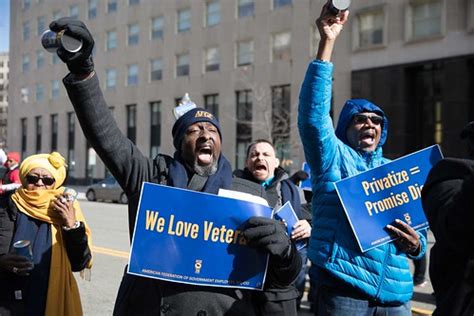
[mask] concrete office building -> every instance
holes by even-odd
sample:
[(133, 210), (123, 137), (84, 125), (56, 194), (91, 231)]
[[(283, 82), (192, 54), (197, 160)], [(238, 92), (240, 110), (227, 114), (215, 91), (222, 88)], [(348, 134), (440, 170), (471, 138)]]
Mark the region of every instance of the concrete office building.
[[(247, 145), (253, 138), (274, 138), (285, 161), (293, 170), (300, 167), (303, 157), (296, 125), (296, 110), (300, 83), (307, 64), (314, 54), (316, 42), (314, 19), (319, 12), (322, 1), (267, 0), (263, 1), (242, 0), (206, 1), (178, 0), (155, 1), (135, 0), (81, 1), (75, 0), (59, 1), (11, 0), (11, 43), (12, 85), (10, 89), (13, 109), (9, 115), (11, 140), (24, 155), (45, 151), (58, 150), (66, 156), (72, 169), (72, 178), (102, 178), (106, 172), (93, 151), (88, 149), (61, 82), (68, 69), (56, 57), (41, 48), (39, 38), (51, 20), (64, 16), (75, 16), (85, 22), (95, 38), (94, 60), (106, 99), (121, 129), (146, 155), (153, 156), (158, 152), (173, 154), (171, 131), (174, 120), (172, 109), (187, 91), (195, 103), (216, 112), (223, 128), (223, 152), (234, 166), (242, 167)], [(350, 95), (348, 73), (346, 85), (339, 102)]]
[(352, 43), (351, 66), (352, 72), (351, 93), (353, 97), (365, 97), (382, 106), (390, 118), (390, 130), (387, 144), (384, 148), (385, 153), (394, 158), (420, 149), (438, 142), (446, 156), (461, 156), (466, 154), (466, 145), (459, 140), (460, 129), (468, 122), (474, 120), (474, 0), (425, 0), (393, 1), (357, 0), (352, 11)]
[(8, 52), (0, 52), (0, 148), (6, 147), (7, 137), (7, 125), (8, 103), (8, 93), (9, 71), (9, 63)]
[[(9, 126), (9, 145), (25, 154), (57, 150), (66, 156), (71, 167), (71, 177), (79, 181), (104, 177), (106, 170), (85, 141), (61, 82), (67, 70), (59, 59), (41, 48), (39, 38), (51, 20), (64, 16), (76, 16), (87, 24), (96, 41), (94, 59), (105, 97), (122, 131), (148, 156), (153, 156), (158, 152), (172, 154), (171, 128), (174, 122), (172, 109), (187, 91), (197, 105), (213, 110), (220, 119), (223, 130), (223, 152), (235, 167), (242, 167), (247, 145), (254, 138), (273, 138), (286, 165), (291, 170), (298, 169), (304, 159), (296, 125), (298, 94), (307, 64), (314, 57), (318, 40), (314, 24), (324, 0), (168, 0), (164, 1), (140, 0), (71, 0), (59, 1), (24, 0), (11, 2), (11, 71)], [(438, 140), (447, 154), (460, 152), (453, 145), (457, 130), (474, 114), (467, 105), (473, 102), (473, 0), (353, 0), (350, 22), (338, 42), (334, 56), (336, 64), (333, 97), (333, 113), (337, 114), (348, 97), (365, 97), (382, 106), (390, 117), (390, 135), (385, 152), (395, 158)], [(440, 101), (430, 94), (439, 92), (441, 84), (443, 93)]]

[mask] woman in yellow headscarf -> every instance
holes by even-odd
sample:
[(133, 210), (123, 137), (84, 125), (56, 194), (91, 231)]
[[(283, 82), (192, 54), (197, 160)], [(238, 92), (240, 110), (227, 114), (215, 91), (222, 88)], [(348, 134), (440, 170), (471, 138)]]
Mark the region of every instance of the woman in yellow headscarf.
[[(78, 203), (62, 186), (66, 178), (66, 160), (57, 152), (33, 155), (25, 159), (20, 166), (20, 178), (23, 185), (12, 195), (7, 207), (0, 209), (0, 315), (83, 315), (78, 288), (72, 272), (91, 268), (92, 262), (90, 247), (91, 235)], [(26, 241), (30, 245), (32, 252), (31, 256), (26, 252), (16, 253), (14, 244)]]

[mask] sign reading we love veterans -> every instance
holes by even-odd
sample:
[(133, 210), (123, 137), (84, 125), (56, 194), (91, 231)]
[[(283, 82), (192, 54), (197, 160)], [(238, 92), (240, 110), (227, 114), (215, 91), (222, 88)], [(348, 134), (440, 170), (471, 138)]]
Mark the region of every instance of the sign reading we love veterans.
[(241, 234), (242, 224), (251, 216), (271, 217), (273, 209), (260, 204), (204, 193), (175, 188), (149, 183), (143, 183), (131, 249), (128, 273), (167, 281), (199, 285), (262, 290), (269, 256), (247, 246)]
[(428, 223), (423, 211), (421, 201), (421, 191), (430, 170), (434, 164), (443, 158), (438, 145), (434, 145), (386, 164), (362, 173), (352, 177), (346, 178), (335, 183), (336, 189), (358, 243), (362, 252), (389, 242), (395, 239), (387, 232), (386, 225), (393, 224), (395, 219), (402, 219), (416, 230), (428, 227)]

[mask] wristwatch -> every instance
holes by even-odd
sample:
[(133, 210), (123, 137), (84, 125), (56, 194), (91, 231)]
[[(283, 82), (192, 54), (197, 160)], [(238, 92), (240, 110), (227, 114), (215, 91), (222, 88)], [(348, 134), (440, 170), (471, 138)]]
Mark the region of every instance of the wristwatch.
[(73, 226), (69, 227), (65, 226), (62, 226), (62, 229), (66, 231), (74, 230), (80, 227), (80, 222), (78, 221), (76, 221)]

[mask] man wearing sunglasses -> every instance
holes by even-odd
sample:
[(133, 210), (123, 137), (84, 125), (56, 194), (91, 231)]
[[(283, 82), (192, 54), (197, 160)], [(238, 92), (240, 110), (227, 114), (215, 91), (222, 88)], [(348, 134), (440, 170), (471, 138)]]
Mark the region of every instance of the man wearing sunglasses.
[(388, 120), (383, 111), (370, 101), (363, 99), (352, 99), (347, 101), (341, 111), (335, 131), (330, 113), (333, 67), (331, 56), (335, 41), (348, 19), (348, 11), (341, 12), (335, 16), (328, 8), (329, 0), (316, 22), (321, 38), (316, 58), (309, 66), (302, 86), (299, 99), (298, 124), (306, 158), (311, 170), (313, 201), (313, 228), (308, 251), (308, 256), (312, 263), (309, 273), (316, 289), (315, 305), (317, 315), (395, 315), (400, 316), (411, 315), (410, 302), (413, 291), (413, 282), (407, 258), (419, 258), (424, 254), (427, 240), (402, 221), (386, 228), (392, 233), (400, 237), (397, 241), (385, 244), (362, 253), (359, 248), (334, 187), (334, 182), (360, 173), (388, 162), (382, 155), (382, 147), (387, 138)]
[(8, 152), (7, 155), (7, 159), (4, 165), (8, 170), (4, 176), (2, 183), (0, 186), (0, 194), (5, 194), (16, 189), (21, 186), (21, 183), (19, 173), (19, 169), (18, 169), (20, 161), (20, 154), (17, 152)]

